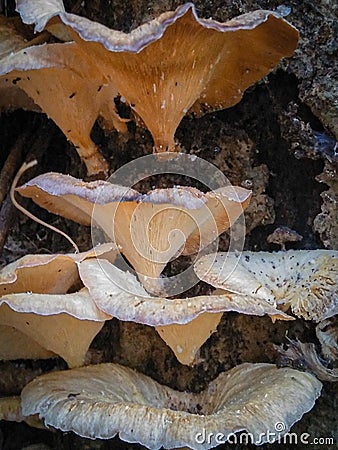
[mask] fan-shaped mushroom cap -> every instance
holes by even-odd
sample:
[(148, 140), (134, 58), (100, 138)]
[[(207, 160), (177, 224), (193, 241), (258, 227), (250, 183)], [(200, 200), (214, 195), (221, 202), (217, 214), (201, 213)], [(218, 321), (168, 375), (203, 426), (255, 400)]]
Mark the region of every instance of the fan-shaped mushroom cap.
[(87, 351), (91, 342), (104, 325), (104, 321), (111, 318), (97, 308), (89, 293), (85, 289), (77, 293), (69, 294), (35, 294), (29, 293), (11, 294), (0, 298), (0, 324), (13, 327), (25, 334), (30, 338), (28, 342), (32, 339), (44, 348), (64, 358), (70, 367), (76, 367), (82, 365)]
[(9, 342), (14, 338), (12, 327), (19, 332), (24, 334), (27, 338), (22, 349), (18, 348), (19, 343), (23, 341), (23, 337), (20, 333), (20, 340), (12, 347), (0, 347), (0, 359), (14, 359), (18, 357), (33, 358), (50, 357), (52, 352), (63, 357), (71, 367), (83, 364), (85, 354), (92, 340), (102, 327), (105, 321), (111, 317), (98, 309), (86, 289), (72, 294), (65, 294), (74, 283), (79, 282), (79, 276), (76, 263), (100, 254), (112, 259), (111, 250), (115, 247), (111, 244), (106, 244), (90, 251), (78, 254), (54, 255), (28, 255), (5, 267), (0, 273), (0, 324), (5, 327), (6, 335), (1, 337)]
[(124, 321), (132, 321), (156, 327), (160, 335), (173, 350), (178, 360), (185, 364), (191, 364), (197, 351), (208, 338), (217, 326), (222, 312), (234, 311), (246, 314), (262, 316), (266, 314), (284, 320), (293, 320), (290, 316), (277, 309), (264, 300), (259, 299), (254, 302), (243, 296), (230, 293), (218, 293), (211, 295), (188, 298), (172, 299), (150, 296), (138, 281), (135, 276), (130, 273), (122, 271), (107, 261), (102, 259), (83, 261), (79, 266), (79, 270), (82, 281), (89, 291), (99, 309), (114, 317)]
[(169, 347), (172, 349), (176, 357), (181, 364), (189, 365), (193, 364), (198, 351), (216, 329), (221, 320), (223, 313), (202, 313), (190, 322), (183, 324), (175, 324), (160, 326), (156, 327), (156, 330)]
[(338, 283), (338, 252), (327, 250), (290, 250), (273, 253), (244, 251), (240, 256), (222, 253), (202, 257), (195, 265), (195, 271), (198, 277), (216, 287), (248, 297), (254, 302), (259, 299), (267, 301), (274, 305), (278, 305), (285, 310), (290, 307), (293, 313), (308, 320), (321, 321), (338, 313), (337, 291)]
[[(73, 143), (81, 158), (85, 163), (89, 174), (94, 174), (100, 172), (107, 172), (108, 166), (97, 147), (90, 138), (90, 133), (96, 119), (100, 116), (104, 116), (105, 121), (120, 131), (126, 131), (126, 125), (118, 116), (115, 107), (114, 98), (118, 93), (98, 71), (92, 61), (83, 54), (76, 44), (72, 43), (38, 45), (27, 47), (10, 54), (1, 59), (0, 79), (0, 90), (4, 91), (8, 102), (12, 99), (14, 104), (8, 103), (7, 109), (13, 109), (20, 106), (19, 100), (26, 102), (26, 96), (22, 94), (18, 98), (17, 93), (18, 88), (30, 97), (60, 128), (69, 140)], [(23, 107), (27, 109), (30, 106), (23, 102)], [(3, 99), (1, 100), (2, 108), (6, 106)]]
[(249, 203), (251, 192), (240, 187), (227, 186), (205, 194), (196, 189), (188, 187), (179, 187), (168, 189), (157, 189), (143, 195), (134, 190), (102, 181), (86, 183), (69, 176), (55, 173), (48, 173), (37, 177), (17, 189), (20, 194), (33, 199), (36, 203), (52, 212), (86, 225), (94, 224), (100, 227), (110, 239), (115, 241), (134, 268), (150, 286), (158, 277), (169, 260), (173, 258), (186, 245), (186, 251), (197, 251), (200, 245), (204, 246), (216, 239), (218, 235), (234, 223)]
[[(37, 378), (27, 385), (22, 392), (22, 413), (26, 416), (37, 414), (44, 419), (45, 424), (66, 431), (73, 431), (83, 437), (109, 439), (119, 433), (120, 438), (128, 442), (138, 442), (150, 449), (187, 447), (198, 450), (205, 450), (217, 446), (216, 435), (222, 434), (224, 442), (235, 432), (245, 431), (251, 434), (253, 442), (261, 444), (267, 441), (267, 432), (274, 433), (275, 439), (289, 430), (291, 426), (313, 407), (316, 398), (320, 395), (321, 383), (312, 375), (287, 368), (279, 369), (269, 364), (243, 364), (219, 375), (217, 379), (211, 382), (206, 390), (199, 394), (179, 392), (157, 383), (150, 378), (125, 367), (113, 364), (103, 364), (67, 371), (50, 373)], [(274, 426), (279, 423), (284, 423), (283, 431), (278, 431)], [(212, 433), (211, 442), (207, 442), (205, 437)]]
[(113, 30), (84, 18), (64, 12), (62, 0), (55, 0), (44, 5), (42, 1), (20, 0), (16, 4), (25, 23), (35, 23), (38, 31), (55, 24), (51, 19), (55, 16), (72, 31), (74, 39), (87, 55), (93, 57), (108, 80), (112, 80), (116, 88), (140, 117), (153, 135), (156, 151), (175, 150), (174, 133), (184, 115), (190, 110), (200, 114), (212, 110), (229, 107), (239, 102), (245, 89), (271, 71), (282, 57), (291, 55), (295, 49), (298, 39), (298, 32), (279, 15), (270, 11), (261, 10), (240, 16), (225, 23), (198, 18), (194, 5), (188, 2), (173, 11), (167, 12), (127, 34)]
[(76, 254), (45, 254), (27, 255), (0, 269), (0, 296), (5, 295), (29, 291), (34, 293), (55, 294), (62, 294), (67, 292), (75, 283), (79, 281), (79, 275), (76, 263), (86, 259), (104, 255), (104, 258), (114, 261), (115, 244), (108, 243), (96, 247), (88, 251)]

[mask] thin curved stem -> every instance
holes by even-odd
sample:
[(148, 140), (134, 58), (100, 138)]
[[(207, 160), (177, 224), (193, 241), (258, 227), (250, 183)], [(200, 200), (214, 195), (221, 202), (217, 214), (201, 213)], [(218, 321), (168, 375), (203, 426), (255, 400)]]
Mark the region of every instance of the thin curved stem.
[(28, 163), (24, 162), (18, 171), (12, 183), (10, 191), (10, 196), (11, 200), (15, 207), (28, 217), (38, 223), (61, 235), (67, 239), (75, 249), (75, 253), (79, 253), (79, 249), (76, 243), (66, 233), (55, 227), (45, 222), (34, 215), (17, 202), (15, 198), (15, 191), (18, 182), (22, 175), (30, 168), (37, 164), (37, 160), (34, 160)]

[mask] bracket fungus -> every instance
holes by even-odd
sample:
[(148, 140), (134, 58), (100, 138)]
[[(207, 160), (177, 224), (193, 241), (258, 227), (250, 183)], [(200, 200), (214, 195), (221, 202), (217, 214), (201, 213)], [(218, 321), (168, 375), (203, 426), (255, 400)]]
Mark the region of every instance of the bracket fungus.
[(150, 290), (159, 288), (158, 278), (168, 261), (177, 256), (178, 252), (186, 245), (185, 253), (198, 250), (201, 245), (205, 246), (217, 238), (219, 234), (230, 227), (242, 213), (250, 201), (251, 191), (238, 187), (227, 186), (205, 194), (195, 188), (181, 187), (154, 190), (144, 195), (132, 189), (102, 181), (84, 182), (70, 176), (54, 173), (48, 173), (37, 177), (16, 189), (21, 195), (31, 198), (34, 202), (52, 212), (88, 226), (92, 224), (101, 228), (110, 240), (114, 241)]
[[(338, 288), (338, 252), (327, 250), (291, 250), (272, 253), (243, 251), (242, 255), (238, 255), (221, 253), (204, 256), (195, 264), (195, 270), (199, 278), (212, 285), (230, 292), (235, 292), (239, 295), (248, 297), (253, 302), (264, 300), (284, 311), (290, 309), (296, 316), (319, 322), (338, 313), (338, 304), (337, 300)], [(228, 268), (233, 268), (232, 273)]]
[(130, 273), (122, 271), (105, 259), (93, 259), (79, 263), (79, 272), (82, 280), (99, 309), (111, 316), (124, 321), (131, 321), (155, 327), (159, 334), (171, 348), (180, 362), (184, 364), (192, 364), (198, 350), (218, 325), (223, 312), (234, 311), (246, 314), (262, 316), (266, 314), (282, 320), (292, 320), (292, 317), (277, 309), (264, 300), (258, 300), (254, 303), (245, 297), (229, 293), (225, 293), (186, 298), (171, 299), (167, 298), (150, 296), (138, 281), (135, 276)]
[[(114, 97), (118, 94), (97, 71), (96, 67), (89, 59), (85, 57), (75, 43), (63, 43), (61, 44), (48, 44), (29, 47), (7, 56), (1, 60), (0, 81), (4, 90), (11, 89), (13, 85), (23, 91), (58, 125), (65, 135), (74, 145), (80, 157), (85, 162), (89, 176), (101, 172), (107, 173), (108, 169), (107, 163), (90, 137), (90, 133), (95, 121), (99, 116), (103, 116), (106, 126), (114, 127), (121, 131), (126, 131), (126, 126), (115, 110)], [(9, 104), (7, 108), (11, 109), (13, 105)]]
[[(276, 440), (290, 429), (293, 424), (312, 408), (321, 391), (321, 383), (312, 375), (288, 368), (279, 369), (269, 364), (250, 364), (246, 363), (221, 374), (209, 384), (206, 390), (198, 394), (175, 391), (154, 381), (150, 378), (125, 367), (115, 364), (103, 364), (44, 375), (35, 379), (24, 388), (21, 395), (22, 401), (22, 415), (27, 416), (38, 414), (46, 425), (66, 431), (73, 431), (83, 437), (107, 439), (114, 437), (118, 432), (121, 439), (131, 443), (138, 442), (150, 449), (156, 450), (162, 447), (167, 449), (185, 446), (197, 450), (205, 450), (216, 446), (215, 437), (221, 433), (225, 443), (229, 436), (241, 431), (246, 431), (251, 434), (254, 443), (263, 444), (273, 434)], [(281, 431), (275, 429), (275, 423), (284, 423)], [(203, 433), (213, 438), (208, 442), (203, 437)]]
[[(25, 343), (26, 351), (18, 349), (18, 342), (13, 348), (3, 347), (0, 355), (0, 359), (15, 359), (19, 355), (26, 358), (43, 357), (51, 357), (51, 352), (64, 358), (70, 367), (78, 366), (83, 364), (85, 355), (93, 339), (101, 329), (104, 323), (110, 316), (100, 311), (85, 288), (73, 293), (67, 293), (70, 288), (80, 282), (78, 271), (76, 263), (100, 254), (111, 257), (112, 245), (107, 244), (100, 247), (81, 254), (55, 255), (28, 255), (4, 268), (0, 273), (0, 324), (2, 331), (7, 333), (1, 338), (8, 342), (14, 339), (12, 327), (19, 333), (23, 343), (23, 335), (28, 336)], [(34, 345), (30, 348), (28, 344), (34, 340)]]
[(65, 12), (62, 0), (45, 1), (17, 0), (17, 9), (25, 23), (34, 23), (38, 32), (46, 28), (53, 32), (51, 27), (64, 25), (85, 54), (95, 59), (99, 69), (128, 103), (132, 109), (142, 120), (153, 136), (155, 152), (173, 151), (177, 150), (174, 138), (175, 131), (183, 117), (188, 111), (200, 114), (213, 110), (227, 108), (239, 102), (244, 92), (248, 87), (268, 74), (284, 56), (291, 56), (296, 47), (298, 39), (298, 31), (275, 12), (259, 10), (235, 18), (224, 23), (198, 18), (195, 7), (192, 3), (187, 3), (172, 11), (164, 13), (155, 19), (138, 27), (129, 33), (112, 30), (100, 24), (79, 16)]
[(72, 42), (37, 45), (35, 41), (20, 43), (21, 36), (14, 32), (11, 24), (4, 23), (3, 27), (7, 30), (9, 36), (1, 49), (0, 90), (4, 95), (0, 102), (1, 109), (13, 110), (19, 108), (45, 112), (61, 129), (69, 141), (73, 143), (80, 157), (85, 162), (89, 176), (101, 172), (107, 173), (108, 169), (107, 163), (90, 137), (90, 133), (96, 119), (101, 116), (104, 124), (108, 129), (115, 128), (122, 132), (126, 131), (126, 125), (124, 120), (119, 118), (115, 106), (114, 99), (117, 95), (116, 91), (98, 71), (92, 60), (84, 55), (76, 43)]

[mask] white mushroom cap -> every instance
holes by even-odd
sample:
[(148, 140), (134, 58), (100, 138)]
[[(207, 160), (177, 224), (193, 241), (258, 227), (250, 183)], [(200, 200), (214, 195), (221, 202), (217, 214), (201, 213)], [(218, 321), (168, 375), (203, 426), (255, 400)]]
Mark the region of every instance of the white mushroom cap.
[(253, 302), (264, 300), (285, 310), (290, 307), (293, 313), (308, 320), (321, 321), (338, 313), (338, 252), (333, 250), (291, 250), (272, 253), (246, 251), (239, 255), (221, 253), (204, 256), (195, 264), (195, 270), (198, 277), (216, 287), (245, 296)]
[[(284, 433), (312, 407), (321, 390), (321, 384), (314, 376), (288, 368), (279, 369), (269, 364), (243, 364), (223, 373), (215, 380), (210, 383), (206, 390), (198, 394), (180, 392), (161, 385), (146, 376), (124, 367), (114, 364), (102, 364), (63, 372), (54, 372), (37, 378), (27, 385), (22, 392), (22, 413), (26, 416), (37, 414), (44, 420), (45, 424), (66, 431), (73, 431), (83, 437), (91, 438), (110, 439), (118, 433), (120, 438), (128, 442), (138, 442), (150, 449), (156, 450), (162, 447), (167, 449), (185, 446), (198, 450), (205, 450), (216, 446), (215, 437), (217, 433), (222, 433), (224, 440), (234, 433), (244, 431), (251, 433), (255, 444), (267, 442), (267, 432), (274, 433), (275, 440)], [(206, 443), (201, 435), (205, 429), (206, 434), (212, 433), (213, 439)], [(283, 423), (282, 432), (275, 428), (278, 423)]]

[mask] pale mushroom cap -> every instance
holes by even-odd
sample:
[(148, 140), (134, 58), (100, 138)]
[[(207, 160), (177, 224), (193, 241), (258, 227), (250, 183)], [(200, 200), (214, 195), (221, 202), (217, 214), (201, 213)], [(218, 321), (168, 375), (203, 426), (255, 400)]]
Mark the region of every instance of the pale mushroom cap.
[(130, 263), (150, 289), (157, 280), (168, 261), (177, 256), (186, 244), (185, 253), (197, 251), (217, 238), (219, 234), (235, 222), (249, 202), (251, 191), (238, 187), (227, 186), (205, 194), (193, 187), (177, 187), (165, 189), (156, 189), (146, 194), (141, 194), (130, 188), (101, 181), (87, 183), (69, 176), (55, 173), (49, 173), (39, 176), (17, 189), (20, 194), (33, 199), (36, 203), (50, 211), (87, 225), (91, 223), (102, 229), (107, 236), (117, 244)]
[[(114, 99), (117, 93), (113, 86), (109, 84), (103, 75), (98, 72), (96, 67), (90, 59), (84, 55), (75, 43), (37, 45), (28, 47), (8, 55), (1, 60), (0, 77), (0, 87), (6, 94), (6, 86), (8, 90), (6, 97), (9, 102), (8, 110), (20, 106), (19, 99), (23, 101), (22, 107), (27, 108), (28, 106), (25, 96), (18, 94), (17, 88), (26, 93), (60, 128), (66, 136), (74, 145), (80, 156), (86, 164), (89, 172), (94, 173), (107, 170), (107, 164), (90, 138), (90, 133), (96, 119), (101, 115), (109, 122), (121, 131), (126, 131), (125, 123), (119, 119), (115, 108)], [(4, 99), (1, 103), (3, 109), (5, 108)]]
[(98, 260), (83, 261), (79, 266), (80, 275), (84, 284), (88, 289), (98, 308), (110, 315), (124, 321), (133, 321), (152, 326), (170, 325), (174, 323), (179, 324), (186, 324), (205, 312), (214, 313), (234, 311), (246, 314), (262, 316), (268, 314), (272, 316), (277, 315), (280, 319), (292, 320), (292, 318), (263, 299), (258, 299), (254, 302), (249, 298), (228, 292), (220, 294), (200, 296), (196, 297), (171, 299), (167, 298), (150, 296), (138, 281), (135, 276), (128, 272), (124, 272), (105, 260), (97, 259)]
[(79, 279), (78, 269), (76, 263), (86, 259), (104, 255), (105, 258), (113, 262), (116, 249), (114, 244), (108, 243), (96, 247), (88, 251), (77, 254), (47, 254), (27, 255), (0, 269), (0, 296), (28, 291), (33, 293), (52, 294), (62, 294), (67, 292)]
[(99, 309), (114, 317), (124, 321), (131, 321), (156, 327), (161, 337), (173, 351), (179, 361), (183, 364), (192, 364), (198, 350), (215, 330), (221, 318), (223, 312), (234, 311), (245, 314), (262, 316), (266, 314), (270, 315), (272, 319), (294, 320), (289, 316), (264, 300), (253, 301), (249, 298), (220, 290), (210, 295), (188, 298), (172, 299), (150, 296), (138, 281), (135, 276), (130, 273), (122, 271), (102, 258), (97, 260), (84, 261), (78, 265), (82, 281), (89, 291)]
[(103, 326), (105, 321), (112, 318), (97, 308), (87, 290), (83, 290), (73, 294), (57, 294), (51, 295), (27, 293), (11, 294), (0, 298), (0, 325), (10, 326), (27, 335), (29, 339), (27, 343), (32, 339), (42, 347), (64, 358), (70, 367), (75, 367), (83, 365), (86, 353), (92, 341)]
[(214, 109), (220, 109), (234, 105), (240, 100), (246, 88), (270, 72), (282, 57), (292, 55), (298, 40), (298, 31), (276, 13), (261, 10), (240, 16), (223, 24), (212, 20), (199, 19), (193, 3), (186, 3), (173, 11), (165, 13), (152, 21), (142, 25), (128, 34), (113, 30), (84, 18), (64, 12), (62, 1), (53, 1), (40, 10), (31, 0), (18, 1), (18, 9), (24, 22), (35, 23), (37, 30), (43, 30), (52, 16), (58, 16), (61, 22), (70, 28), (77, 43), (100, 64), (100, 69), (141, 118), (153, 135), (156, 151), (175, 150), (174, 133), (182, 118), (190, 109), (199, 113)]
[(149, 378), (130, 369), (114, 364), (103, 364), (69, 371), (52, 373), (37, 378), (26, 386), (22, 393), (22, 411), (24, 415), (39, 414), (46, 424), (65, 431), (73, 431), (83, 437), (109, 439), (119, 433), (120, 438), (128, 442), (138, 442), (150, 449), (173, 448), (184, 446), (197, 450), (215, 447), (215, 442), (201, 443), (195, 437), (204, 430), (208, 433), (223, 433), (225, 440), (230, 434), (245, 430), (252, 433), (254, 442), (259, 442), (260, 433), (276, 432), (276, 440), (279, 435), (275, 428), (276, 423), (282, 422), (285, 426), (281, 434), (289, 430), (293, 423), (300, 419), (304, 413), (311, 409), (321, 390), (321, 383), (312, 375), (287, 368), (280, 369), (268, 364), (242, 364), (227, 372), (223, 373), (200, 394), (193, 394), (175, 391), (159, 384)]
[(222, 253), (204, 256), (196, 263), (195, 270), (199, 278), (217, 287), (249, 297), (254, 301), (258, 299), (263, 299), (284, 309), (290, 307), (293, 313), (308, 320), (321, 321), (338, 313), (338, 304), (337, 300), (338, 288), (338, 251), (328, 250), (290, 250), (272, 253), (244, 251), (240, 256)]

